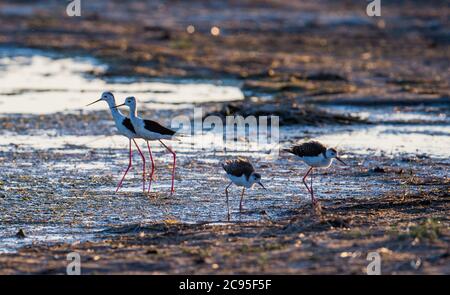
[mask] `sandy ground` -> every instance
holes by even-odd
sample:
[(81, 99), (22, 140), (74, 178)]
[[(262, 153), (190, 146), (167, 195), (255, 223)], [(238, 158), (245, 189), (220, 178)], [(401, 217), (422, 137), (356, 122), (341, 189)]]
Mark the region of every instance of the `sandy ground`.
[[(210, 111), (218, 113), (265, 114), (262, 97), (272, 95), (271, 110), (280, 114), (284, 125), (299, 123), (332, 125), (364, 123), (357, 119), (324, 116), (318, 121), (299, 110), (304, 103), (314, 106), (329, 103), (347, 105), (411, 105), (438, 106), (448, 113), (449, 97), (449, 76), (448, 7), (444, 1), (403, 1), (384, 5), (382, 19), (368, 19), (362, 1), (308, 1), (228, 1), (224, 2), (184, 1), (128, 1), (105, 1), (86, 2), (82, 18), (68, 18), (60, 1), (3, 1), (0, 5), (0, 44), (58, 50), (70, 54), (77, 53), (90, 54), (108, 63), (110, 68), (103, 76), (179, 77), (220, 78), (229, 77), (241, 79), (247, 99), (241, 103), (212, 106)], [(170, 218), (163, 222), (116, 225), (99, 240), (91, 242), (28, 246), (13, 254), (0, 254), (0, 274), (52, 274), (65, 272), (67, 252), (77, 251), (82, 255), (82, 273), (196, 273), (365, 274), (368, 252), (376, 251), (382, 256), (382, 274), (449, 274), (449, 198), (448, 161), (418, 156), (399, 160), (409, 167), (410, 171), (400, 169), (398, 160), (383, 156), (373, 159), (369, 166), (361, 164), (355, 155), (350, 154), (352, 165), (357, 168), (321, 172), (319, 177), (343, 189), (350, 183), (356, 192), (345, 191), (344, 196), (322, 200), (322, 208), (313, 212), (310, 205), (295, 192), (289, 206), (275, 205), (267, 209), (258, 206), (252, 214), (262, 215), (258, 222), (236, 221), (230, 224), (184, 224)], [(112, 197), (95, 187), (115, 185), (108, 171), (96, 178), (82, 169), (62, 169), (68, 176), (60, 178), (54, 166), (47, 175), (48, 163), (55, 165), (68, 155), (65, 149), (22, 150), (18, 145), (0, 153), (1, 164), (13, 162), (18, 166), (3, 165), (0, 183), (0, 204), (12, 204), (17, 210), (11, 213), (10, 208), (3, 208), (3, 226), (13, 226), (16, 218), (38, 223), (66, 221), (73, 212), (75, 219), (85, 217), (75, 212), (66, 198), (72, 197), (71, 202), (84, 202), (91, 197), (94, 211)], [(75, 135), (82, 129), (108, 117), (105, 111), (90, 114), (58, 114), (49, 122), (46, 116), (18, 116), (15, 125), (7, 118), (0, 119), (3, 129), (21, 135), (59, 128), (62, 135)], [(83, 146), (66, 149), (81, 149), (81, 153), (71, 155), (71, 161), (100, 160), (115, 153), (110, 151), (89, 152)], [(272, 165), (285, 164), (286, 171), (267, 173), (268, 178), (286, 179), (296, 163), (284, 155), (278, 164), (261, 163), (267, 172)], [(181, 172), (191, 169), (203, 174), (208, 164), (186, 160), (181, 166)], [(131, 193), (110, 202), (108, 208), (113, 209), (140, 195)], [(87, 132), (93, 135), (110, 134), (110, 125), (99, 124)], [(364, 193), (361, 183), (382, 188), (380, 197)], [(30, 218), (21, 209), (29, 200), (39, 214)], [(181, 202), (152, 194), (151, 202)], [(222, 195), (209, 193), (199, 194), (198, 204), (209, 198)], [(211, 36), (210, 28), (215, 25), (220, 27), (220, 36)], [(185, 32), (188, 25), (195, 25), (196, 31), (193, 35)], [(178, 198), (192, 195), (191, 191), (182, 190)], [(171, 116), (166, 113), (157, 113), (156, 117)], [(378, 165), (385, 170), (373, 172)], [(271, 217), (272, 212), (278, 212), (277, 219)], [(118, 167), (116, 157), (111, 162)], [(261, 204), (271, 204), (269, 199)]]

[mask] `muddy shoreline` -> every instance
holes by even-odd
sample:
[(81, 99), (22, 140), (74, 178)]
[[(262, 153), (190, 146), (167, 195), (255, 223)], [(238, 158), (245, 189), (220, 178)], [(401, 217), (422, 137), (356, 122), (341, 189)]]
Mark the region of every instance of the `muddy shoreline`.
[[(277, 162), (261, 159), (256, 162), (271, 192), (266, 195), (256, 189), (248, 194), (242, 215), (237, 210), (237, 190), (232, 189), (232, 223), (227, 224), (223, 189), (226, 184), (218, 168), (211, 168), (211, 161), (218, 156), (219, 161), (225, 159), (224, 155), (203, 154), (203, 159), (198, 159), (190, 153), (180, 153), (181, 164), (177, 180), (177, 192), (172, 198), (166, 193), (168, 177), (164, 171), (169, 169), (168, 164), (159, 165), (157, 180), (158, 188), (148, 196), (139, 191), (140, 178), (137, 172), (125, 184), (135, 190), (113, 194), (114, 174), (120, 171), (123, 150), (93, 149), (80, 145), (30, 151), (28, 147), (10, 147), (9, 151), (0, 153), (0, 159), (15, 159), (16, 163), (0, 178), (2, 224), (9, 227), (13, 239), (19, 242), (23, 239), (15, 235), (23, 222), (51, 227), (57, 225), (55, 235), (66, 234), (68, 238), (80, 228), (84, 238), (75, 238), (69, 243), (38, 242), (25, 245), (13, 254), (0, 254), (0, 274), (64, 274), (67, 254), (74, 251), (81, 253), (84, 274), (141, 273), (179, 274), (186, 273), (235, 273), (322, 274), (327, 273), (364, 274), (367, 252), (378, 251), (383, 258), (383, 274), (426, 274), (449, 273), (449, 254), (450, 230), (448, 217), (450, 212), (448, 161), (421, 156), (403, 156), (400, 160), (384, 156), (362, 160), (357, 154), (345, 153), (351, 168), (339, 167), (316, 173), (316, 191), (322, 203), (322, 211), (312, 212), (310, 200), (301, 184), (301, 176), (305, 167), (299, 167), (296, 160), (284, 154)], [(85, 160), (93, 164), (93, 169), (78, 167)], [(214, 180), (203, 181), (197, 177), (209, 173)], [(27, 172), (17, 176), (15, 170), (21, 167)], [(24, 231), (25, 237), (36, 232), (32, 228)], [(104, 220), (104, 226), (94, 226), (99, 218)], [(116, 155), (104, 165), (105, 157)], [(215, 214), (208, 215), (208, 209)], [(160, 210), (160, 215), (152, 216)]]
[[(365, 7), (358, 0), (341, 3), (334, 1), (303, 1), (297, 4), (286, 1), (234, 1), (218, 4), (195, 1), (191, 3), (154, 1), (147, 3), (133, 1), (125, 3), (102, 1), (85, 5), (85, 12), (81, 17), (67, 18), (64, 5), (57, 1), (36, 4), (4, 1), (0, 23), (0, 43), (61, 51), (69, 54), (86, 53), (105, 61), (110, 67), (104, 76), (219, 78), (237, 78), (243, 80), (243, 89), (250, 97), (274, 94), (276, 98), (294, 103), (335, 103), (376, 105), (385, 104), (420, 104), (449, 103), (449, 74), (447, 70), (449, 57), (448, 28), (446, 17), (449, 12), (444, 0), (432, 4), (419, 1), (401, 2), (386, 6), (386, 16), (381, 19), (369, 18), (365, 15)], [(216, 25), (221, 29), (219, 36), (212, 36), (209, 29)], [(192, 35), (186, 31), (189, 24), (197, 29)], [(247, 14), (244, 21), (236, 21), (242, 15), (242, 9)], [(19, 14), (21, 8), (29, 13)]]
[[(372, 149), (344, 151), (350, 167), (335, 167), (317, 174), (322, 211), (313, 213), (300, 179), (305, 167), (285, 154), (275, 161), (263, 155), (250, 151), (271, 187), (271, 194), (251, 193), (244, 214), (233, 211), (233, 223), (223, 224), (223, 177), (217, 163), (230, 155), (208, 151), (200, 158), (185, 148), (180, 151), (179, 189), (174, 199), (166, 196), (167, 172), (171, 166), (160, 148), (156, 150), (160, 162), (157, 190), (148, 195), (135, 191), (141, 176), (135, 171), (127, 184), (133, 188), (118, 195), (111, 194), (117, 174), (123, 167), (125, 143), (113, 136), (110, 116), (105, 110), (86, 113), (60, 113), (48, 115), (1, 115), (1, 136), (30, 136), (33, 142), (0, 144), (0, 209), (2, 229), (9, 233), (12, 244), (23, 240), (15, 234), (25, 226), (53, 225), (66, 234), (79, 228), (82, 233), (92, 233), (96, 238), (73, 238), (73, 243), (29, 243), (14, 253), (0, 255), (0, 274), (65, 274), (67, 252), (81, 253), (83, 274), (260, 274), (365, 274), (367, 252), (377, 251), (382, 256), (382, 274), (450, 274), (450, 233), (449, 158), (430, 156), (419, 150), (412, 152), (377, 152)], [(107, 71), (89, 73), (94, 77), (236, 79), (242, 82), (244, 101), (200, 104), (211, 115), (281, 115), (281, 125), (290, 127), (281, 145), (323, 135), (327, 131), (296, 129), (301, 126), (356, 129), (361, 126), (388, 124), (383, 121), (326, 112), (321, 107), (332, 105), (351, 107), (394, 107), (400, 112), (416, 107), (427, 119), (389, 119), (389, 124), (408, 124), (448, 125), (450, 99), (448, 63), (450, 56), (448, 5), (443, 1), (403, 1), (384, 7), (386, 14), (382, 19), (367, 19), (360, 1), (300, 1), (227, 1), (223, 2), (185, 1), (130, 1), (126, 3), (102, 0), (86, 3), (82, 18), (69, 18), (61, 1), (6, 1), (0, 3), (0, 45), (53, 50), (68, 55), (90, 55), (108, 64)], [(175, 114), (189, 113), (189, 109), (173, 110), (143, 109), (143, 115), (167, 120)], [(211, 26), (220, 26), (220, 36), (211, 36)], [(80, 143), (73, 144), (73, 137), (87, 135)], [(430, 120), (435, 115), (445, 114), (442, 120)], [(189, 34), (185, 28), (195, 26), (195, 34)], [(66, 238), (62, 232), (50, 232), (54, 236)], [(55, 146), (38, 146), (44, 140)], [(117, 142), (111, 148), (103, 142)]]
[(164, 223), (140, 225), (128, 225), (111, 230), (116, 235), (99, 242), (89, 242), (48, 246), (23, 247), (17, 254), (5, 254), (0, 256), (1, 274), (64, 274), (66, 270), (66, 254), (77, 251), (82, 257), (82, 274), (280, 274), (365, 274), (368, 252), (378, 252), (382, 257), (382, 274), (449, 274), (450, 255), (449, 251), (450, 233), (448, 226), (449, 201), (447, 181), (441, 188), (429, 190), (420, 194), (411, 194), (386, 196), (378, 199), (352, 199), (325, 201), (321, 213), (312, 213), (310, 205), (304, 205), (292, 211), (293, 218), (271, 223), (269, 216), (265, 222), (239, 223), (220, 225), (209, 224), (193, 225)]

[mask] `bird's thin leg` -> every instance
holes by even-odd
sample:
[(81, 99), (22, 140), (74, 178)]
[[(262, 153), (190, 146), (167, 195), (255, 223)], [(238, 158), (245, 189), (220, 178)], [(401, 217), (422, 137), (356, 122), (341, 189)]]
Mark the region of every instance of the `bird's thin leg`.
[(135, 140), (134, 138), (133, 141), (143, 161), (143, 191), (145, 194), (145, 187), (146, 171), (146, 162), (145, 157)]
[(132, 166), (132, 153), (131, 138), (129, 141), (129, 164), (122, 178), (117, 187), (116, 192), (117, 193), (121, 187), (124, 179), (125, 179), (125, 177)]
[(307, 189), (310, 194), (311, 194), (311, 191), (307, 184), (306, 179), (309, 174), (313, 168), (311, 166), (310, 168), (304, 176), (302, 180), (303, 180), (303, 182)]
[(151, 164), (152, 166), (150, 174), (150, 181), (149, 185), (148, 192), (150, 192), (155, 168), (155, 164), (153, 158), (150, 146), (149, 141), (147, 141), (148, 150), (150, 155)]
[(172, 175), (172, 179), (171, 194), (173, 194), (174, 190), (174, 181), (175, 177), (176, 161), (176, 153), (173, 151), (160, 140), (159, 140), (162, 145), (173, 155), (173, 162)]
[(316, 199), (314, 197), (313, 182), (313, 170), (311, 167), (310, 179), (311, 183), (310, 181), (310, 188), (311, 192), (312, 202), (314, 204), (316, 203)]
[(240, 202), (240, 212), (242, 212), (243, 206), (243, 201), (245, 190), (245, 186), (242, 191)]
[(230, 182), (230, 183), (225, 189), (226, 198), (227, 208), (227, 218), (229, 222), (230, 220), (230, 209), (229, 204), (228, 189), (232, 184), (232, 182)]

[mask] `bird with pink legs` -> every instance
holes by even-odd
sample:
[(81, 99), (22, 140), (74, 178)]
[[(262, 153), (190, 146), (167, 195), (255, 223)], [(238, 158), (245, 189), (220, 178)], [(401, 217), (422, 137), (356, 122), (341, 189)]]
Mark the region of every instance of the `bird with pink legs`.
[[(298, 157), (306, 164), (310, 167), (304, 176), (302, 180), (307, 190), (310, 194), (313, 206), (318, 205), (318, 201), (316, 199), (314, 195), (313, 182), (313, 170), (316, 168), (326, 168), (330, 167), (334, 159), (335, 159), (345, 165), (347, 165), (339, 156), (337, 150), (334, 148), (329, 148), (317, 141), (310, 141), (295, 145), (288, 149), (285, 149), (284, 151), (295, 155)], [(309, 175), (310, 177), (310, 185), (309, 187), (306, 180)]]
[(150, 154), (150, 159), (152, 164), (152, 168), (150, 174), (150, 182), (148, 190), (150, 193), (152, 181), (155, 169), (155, 166), (151, 150), (149, 141), (154, 141), (158, 140), (173, 156), (172, 176), (171, 190), (171, 194), (175, 193), (174, 192), (174, 185), (176, 166), (176, 153), (162, 141), (164, 140), (174, 140), (176, 135), (176, 131), (170, 129), (163, 126), (159, 123), (155, 121), (140, 118), (137, 114), (137, 102), (135, 97), (128, 97), (123, 104), (115, 106), (115, 108), (122, 106), (128, 106), (130, 110), (130, 119), (133, 126), (140, 139), (141, 138), (146, 140), (148, 149)]
[(123, 176), (118, 184), (115, 192), (118, 192), (122, 186), (123, 182), (125, 178), (132, 166), (132, 141), (137, 149), (143, 161), (143, 192), (147, 191), (146, 190), (146, 162), (145, 157), (135, 139), (137, 138), (141, 138), (137, 133), (130, 119), (122, 114), (116, 107), (115, 96), (110, 92), (104, 92), (101, 96), (101, 98), (87, 105), (89, 106), (101, 101), (105, 101), (109, 107), (117, 129), (118, 133), (128, 138), (129, 140), (129, 162), (127, 167)]

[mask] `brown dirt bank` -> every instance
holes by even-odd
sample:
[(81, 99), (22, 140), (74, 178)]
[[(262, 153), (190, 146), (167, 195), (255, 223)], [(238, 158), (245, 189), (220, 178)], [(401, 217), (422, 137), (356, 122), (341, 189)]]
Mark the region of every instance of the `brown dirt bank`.
[[(290, 99), (300, 102), (375, 104), (383, 103), (388, 104), (449, 103), (448, 72), (449, 51), (448, 22), (449, 8), (445, 1), (399, 1), (383, 3), (382, 17), (370, 18), (365, 13), (366, 3), (359, 1), (274, 1), (270, 0), (246, 1), (113, 1), (102, 0), (82, 3), (82, 17), (68, 17), (65, 13), (66, 3), (59, 1), (18, 1), (6, 0), (0, 4), (0, 43), (54, 49), (69, 53), (88, 53), (107, 61), (111, 66), (106, 75), (136, 75), (148, 77), (184, 77), (217, 78), (231, 77), (242, 79), (246, 96), (272, 95), (283, 100)], [(212, 36), (209, 29), (213, 26), (220, 26), (220, 36)], [(195, 26), (195, 33), (189, 34), (185, 29), (190, 25)]]
[(0, 255), (0, 274), (64, 274), (66, 267), (66, 254), (73, 251), (80, 252), (82, 259), (82, 273), (87, 274), (139, 273), (144, 274), (242, 274), (261, 273), (294, 274), (365, 274), (367, 252), (377, 251), (382, 257), (382, 274), (450, 274), (449, 241), (450, 243), (448, 181), (443, 181), (441, 187), (418, 193), (399, 195), (388, 195), (379, 199), (340, 199), (322, 202), (322, 213), (312, 214), (309, 204), (302, 206), (293, 213), (293, 218), (272, 224), (268, 215), (266, 222), (252, 223), (238, 223), (226, 225), (187, 225), (167, 223), (141, 226), (128, 226), (114, 229), (108, 233), (115, 233), (118, 237), (98, 242), (89, 242), (51, 246), (32, 246), (21, 249), (17, 254)]

